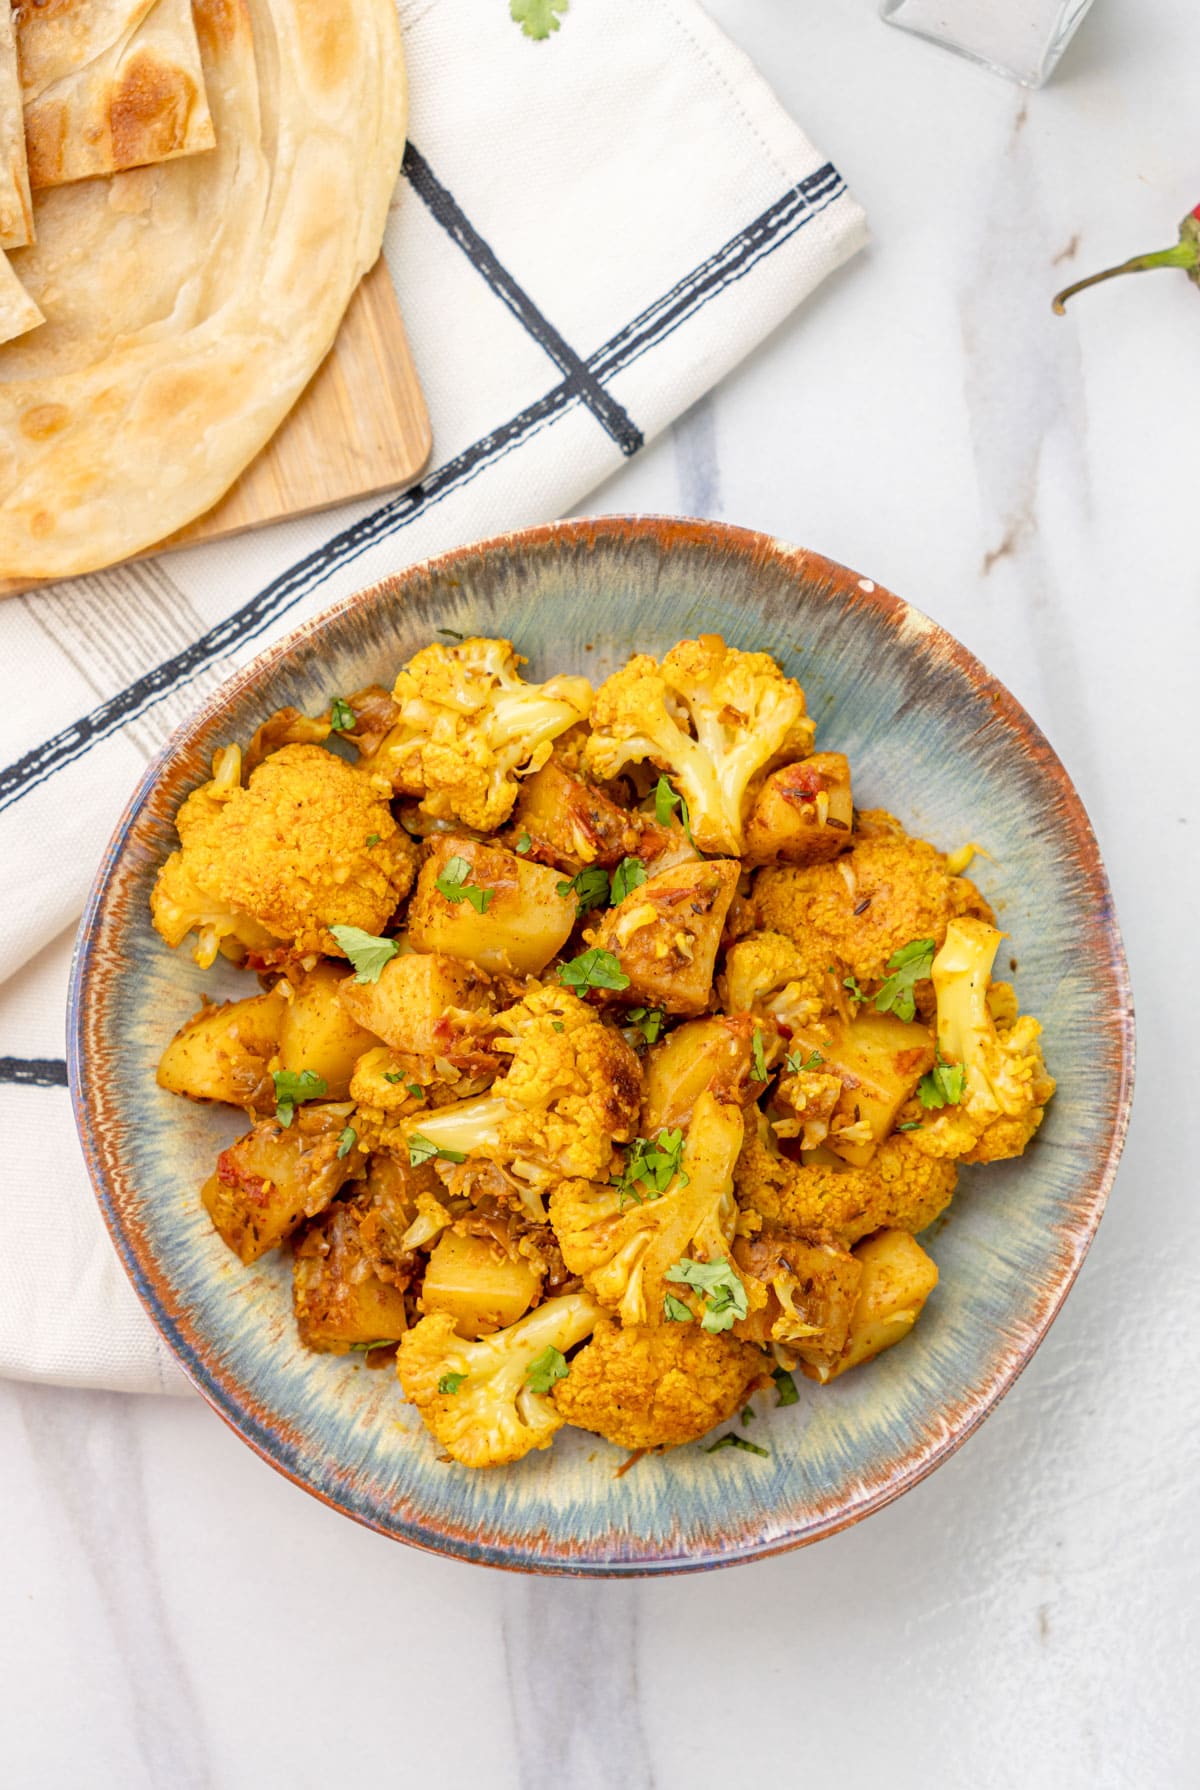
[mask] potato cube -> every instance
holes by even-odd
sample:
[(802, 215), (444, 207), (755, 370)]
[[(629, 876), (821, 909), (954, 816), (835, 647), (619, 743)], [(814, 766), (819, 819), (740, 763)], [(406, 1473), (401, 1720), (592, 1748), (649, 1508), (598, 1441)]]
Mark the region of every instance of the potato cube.
[(439, 953), (410, 952), (391, 959), (374, 984), (361, 984), (349, 978), (341, 989), (341, 1004), (356, 1021), (403, 1055), (430, 1061), (442, 1057), (459, 1069), (496, 1069), (496, 1057), (486, 1047), (492, 1031), (487, 1021), (496, 1004), (492, 981), (473, 964)]
[[(754, 1025), (749, 1016), (700, 1018), (684, 1022), (650, 1049), (645, 1059), (641, 1129), (643, 1136), (654, 1137), (660, 1129), (687, 1125), (699, 1095), (710, 1090), (746, 1105), (764, 1085), (754, 1079), (752, 1058)], [(771, 1043), (764, 1029), (764, 1044)]]
[(204, 1185), (201, 1197), (214, 1225), (228, 1246), (247, 1264), (281, 1244), (305, 1218), (324, 1210), (351, 1175), (362, 1171), (363, 1157), (357, 1146), (339, 1157), (340, 1140), (347, 1123), (345, 1112), (310, 1105), (297, 1107), (291, 1124), (285, 1128), (274, 1119), (261, 1121), (219, 1155), (216, 1171)]
[(499, 1245), (486, 1237), (444, 1232), (430, 1255), (422, 1289), (422, 1305), (425, 1313), (446, 1312), (453, 1317), (458, 1333), (473, 1339), (512, 1324), (527, 1311), (541, 1283), (538, 1273), (524, 1257), (510, 1257)]
[(853, 807), (849, 761), (840, 753), (821, 753), (779, 769), (767, 776), (758, 793), (745, 828), (745, 860), (751, 864), (779, 862), (803, 866), (832, 859), (850, 847)]
[(207, 1001), (180, 1029), (164, 1051), (157, 1067), (157, 1083), (167, 1090), (197, 1100), (219, 1101), (264, 1112), (272, 1110), (276, 1101), (269, 1066), (277, 1050), (285, 1011), (284, 997), (275, 991), (217, 1006)]
[(603, 793), (571, 775), (552, 760), (522, 783), (506, 838), (514, 843), (527, 833), (533, 857), (548, 858), (572, 875), (594, 863), (612, 869), (626, 856), (639, 855), (639, 817), (620, 808)]
[[(496, 846), (455, 835), (443, 835), (430, 842), (409, 909), (409, 938), (418, 951), (440, 953), (472, 963), (491, 973), (538, 974), (565, 943), (575, 924), (578, 906), (573, 892), (560, 895), (561, 873)], [(464, 894), (456, 900), (437, 888), (438, 881), (455, 858), (465, 863), (468, 870), (460, 885), (483, 894), (477, 903)]]
[(736, 861), (712, 859), (681, 864), (650, 878), (606, 914), (592, 938), (596, 946), (614, 954), (631, 984), (618, 998), (627, 1004), (657, 1006), (672, 1014), (700, 1015), (710, 1003), (715, 961), (725, 920), (738, 883), (741, 867)]
[(327, 1096), (331, 1101), (346, 1099), (355, 1063), (359, 1057), (379, 1044), (379, 1038), (357, 1022), (338, 995), (353, 978), (346, 968), (321, 960), (309, 972), (290, 975), (282, 988), (292, 994), (284, 1012), (280, 1035), (280, 1066), (285, 1070), (297, 1072), (307, 1068), (325, 1079)]
[(857, 1245), (852, 1253), (862, 1266), (862, 1278), (845, 1348), (840, 1354), (802, 1360), (802, 1371), (809, 1377), (825, 1383), (903, 1339), (911, 1330), (938, 1281), (938, 1267), (910, 1234), (900, 1231), (881, 1231)]
[[(843, 1089), (830, 1115), (826, 1146), (854, 1166), (863, 1166), (871, 1160), (880, 1141), (891, 1132), (898, 1112), (935, 1061), (934, 1039), (928, 1027), (865, 1007), (849, 1023), (834, 1017), (794, 1031), (789, 1052), (810, 1062), (814, 1052), (822, 1061), (815, 1065), (822, 1077), (837, 1076)], [(785, 1077), (778, 1090), (778, 1103), (788, 1105), (788, 1081)], [(811, 1078), (797, 1077), (800, 1084)]]
[(293, 1268), (293, 1305), (301, 1342), (311, 1350), (344, 1354), (354, 1345), (399, 1340), (407, 1326), (403, 1289), (374, 1272), (360, 1235), (358, 1201), (349, 1204), (337, 1203), (315, 1221), (297, 1247)]

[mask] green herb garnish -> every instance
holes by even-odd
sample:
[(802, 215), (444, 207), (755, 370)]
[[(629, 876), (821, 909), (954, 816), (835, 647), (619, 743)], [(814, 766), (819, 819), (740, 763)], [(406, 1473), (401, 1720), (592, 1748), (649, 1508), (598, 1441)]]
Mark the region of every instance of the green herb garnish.
[(917, 1088), (921, 1104), (926, 1109), (936, 1109), (961, 1103), (965, 1091), (965, 1068), (961, 1065), (947, 1064), (938, 1050), (935, 1067), (921, 1078)]
[(459, 641), (463, 641), (467, 638), (462, 632), (448, 627), (440, 627), (435, 631), (439, 634)]
[(626, 1017), (631, 1026), (640, 1031), (647, 1044), (653, 1044), (660, 1037), (665, 1017), (664, 1009), (638, 1007), (627, 1010)]
[(448, 1372), (439, 1379), (437, 1389), (440, 1394), (447, 1395), (456, 1394), (468, 1377), (466, 1374), (458, 1372)]
[(561, 983), (582, 993), (591, 988), (622, 990), (629, 986), (630, 978), (623, 971), (617, 958), (613, 953), (597, 947), (593, 947), (558, 968), (558, 976)]
[(338, 1159), (344, 1159), (354, 1147), (357, 1142), (357, 1133), (354, 1127), (348, 1125), (341, 1133), (336, 1154)]
[(777, 1402), (779, 1406), (788, 1406), (799, 1402), (799, 1395), (793, 1374), (782, 1367), (778, 1367), (772, 1371), (772, 1379), (778, 1391), (778, 1398)]
[(770, 1458), (770, 1451), (733, 1432), (728, 1432), (703, 1450), (708, 1454), (724, 1448), (730, 1447), (742, 1450), (764, 1458)]
[(789, 1053), (785, 1059), (785, 1067), (790, 1074), (798, 1074), (811, 1072), (822, 1066), (825, 1060), (820, 1052), (814, 1049), (805, 1060), (802, 1052)]
[(326, 1079), (306, 1068), (298, 1072), (280, 1071), (274, 1073), (273, 1078), (276, 1101), (276, 1117), (279, 1123), (286, 1128), (292, 1124), (296, 1104), (318, 1097), (327, 1092)]
[(568, 12), (570, 0), (510, 0), (510, 15), (513, 21), (520, 25), (524, 34), (533, 40), (544, 40), (560, 28), (561, 20), (560, 15)]
[(527, 831), (521, 833), (516, 840), (514, 848), (515, 852), (521, 855), (525, 855), (530, 851), (532, 844), (531, 836)]
[(910, 1022), (915, 1016), (914, 986), (916, 982), (930, 977), (936, 945), (932, 938), (912, 940), (893, 954), (886, 966), (889, 973), (875, 997), (875, 1009), (881, 1013), (892, 1012), (903, 1021)]
[(669, 826), (674, 818), (674, 810), (678, 807), (680, 820), (688, 842), (695, 848), (695, 842), (691, 831), (688, 804), (682, 795), (675, 792), (665, 776), (661, 776), (655, 788), (655, 812), (658, 823), (663, 826)]
[(848, 975), (843, 979), (842, 986), (848, 990), (855, 999), (861, 1003), (865, 1003), (868, 998), (853, 975)]
[[(626, 1166), (621, 1176), (613, 1178), (610, 1184), (619, 1189), (622, 1206), (628, 1197), (642, 1204), (646, 1198), (659, 1198), (678, 1176), (681, 1187), (688, 1185), (689, 1178), (681, 1166), (683, 1147), (683, 1129), (670, 1130), (661, 1128), (653, 1140), (638, 1136), (629, 1147)], [(645, 1189), (644, 1193), (638, 1191), (638, 1183)]]
[(372, 848), (380, 842), (381, 835), (377, 832), (372, 832), (366, 836), (365, 844), (368, 849)]
[(636, 889), (645, 883), (647, 879), (645, 864), (638, 856), (628, 856), (623, 858), (611, 877), (611, 904), (617, 905)]
[(485, 913), (494, 895), (495, 890), (482, 888), (470, 882), (472, 867), (466, 859), (456, 855), (449, 859), (435, 881), (436, 890), (451, 904), (457, 905), (465, 900), (481, 915)]
[(711, 1263), (682, 1258), (665, 1275), (665, 1279), (686, 1284), (702, 1294), (705, 1308), (700, 1323), (704, 1330), (714, 1333), (730, 1329), (735, 1321), (747, 1317), (748, 1305), (745, 1287), (730, 1262), (725, 1257)]
[(664, 1298), (663, 1309), (666, 1320), (674, 1322), (692, 1322), (693, 1314), (689, 1306), (671, 1293), (667, 1293)]
[(747, 1405), (742, 1409), (741, 1416), (741, 1421), (744, 1427), (748, 1426), (752, 1422), (756, 1419), (756, 1414), (752, 1406)]
[(755, 1026), (752, 1036), (752, 1043), (751, 1050), (753, 1075), (755, 1080), (764, 1082), (768, 1080), (768, 1074), (762, 1037), (761, 1027)]
[(906, 1132), (922, 1128), (922, 1122), (916, 1120), (897, 1125), (896, 1130), (902, 1132)]
[(567, 1377), (569, 1371), (565, 1355), (551, 1344), (534, 1358), (526, 1368), (526, 1378), (532, 1391), (537, 1394), (547, 1394), (555, 1383)]
[(410, 1165), (416, 1168), (436, 1158), (459, 1164), (466, 1160), (466, 1154), (439, 1146), (417, 1132), (409, 1136), (408, 1147)]
[(398, 954), (399, 948), (395, 940), (372, 935), (357, 927), (335, 925), (330, 928), (333, 937), (355, 967), (357, 983), (376, 983), (387, 963)]
[(356, 724), (356, 718), (353, 710), (345, 700), (339, 697), (335, 697), (332, 702), (330, 712), (332, 730), (338, 732), (347, 732), (352, 731)]
[(558, 895), (564, 899), (573, 892), (576, 897), (578, 914), (609, 904), (610, 894), (610, 879), (607, 871), (598, 867), (589, 867), (581, 871), (572, 879), (561, 881), (556, 885)]

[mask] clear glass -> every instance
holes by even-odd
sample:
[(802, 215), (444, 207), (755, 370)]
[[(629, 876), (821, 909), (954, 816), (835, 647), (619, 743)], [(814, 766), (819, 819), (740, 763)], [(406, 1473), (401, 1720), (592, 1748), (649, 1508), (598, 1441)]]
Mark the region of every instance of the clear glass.
[(1028, 87), (1039, 87), (1049, 78), (1066, 47), (1094, 0), (882, 0), (881, 16), (889, 22), (950, 49)]

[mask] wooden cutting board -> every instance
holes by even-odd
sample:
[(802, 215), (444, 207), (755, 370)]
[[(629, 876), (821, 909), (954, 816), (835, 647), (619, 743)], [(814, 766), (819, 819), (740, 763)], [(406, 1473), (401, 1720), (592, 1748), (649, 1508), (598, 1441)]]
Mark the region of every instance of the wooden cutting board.
[[(153, 554), (238, 533), (254, 527), (386, 492), (413, 482), (425, 465), (431, 449), (430, 425), (390, 276), (382, 256), (361, 282), (347, 310), (332, 350), (271, 441), (212, 510), (148, 551)], [(18, 594), (36, 587), (27, 581), (0, 580), (0, 596)]]

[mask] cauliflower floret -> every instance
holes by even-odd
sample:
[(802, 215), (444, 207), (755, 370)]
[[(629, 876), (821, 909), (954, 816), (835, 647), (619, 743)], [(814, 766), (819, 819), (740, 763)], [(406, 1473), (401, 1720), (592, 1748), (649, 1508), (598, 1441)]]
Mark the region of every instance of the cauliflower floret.
[(727, 648), (720, 635), (706, 635), (676, 645), (659, 664), (649, 655), (637, 655), (597, 691), (585, 759), (590, 772), (601, 780), (617, 777), (628, 764), (647, 760), (669, 776), (688, 804), (692, 835), (705, 852), (741, 856), (749, 789), (756, 778), (780, 764), (808, 755), (816, 729), (806, 714), (804, 692), (768, 654)]
[(770, 1128), (764, 1117), (757, 1128), (750, 1128), (734, 1174), (738, 1200), (765, 1220), (791, 1230), (825, 1232), (847, 1246), (882, 1226), (917, 1233), (930, 1224), (950, 1202), (958, 1178), (954, 1162), (924, 1153), (913, 1144), (918, 1133), (894, 1134), (883, 1141), (866, 1167), (852, 1167), (830, 1153), (818, 1150), (811, 1161), (798, 1163), (778, 1155), (772, 1146)]
[(755, 931), (738, 940), (726, 953), (724, 973), (716, 981), (721, 1008), (729, 1014), (753, 1013), (773, 1019), (786, 1034), (811, 1025), (830, 1012), (849, 1012), (839, 967), (830, 968), (831, 952), (815, 935), (803, 931), (795, 939), (773, 931)]
[(493, 1049), (511, 1054), (510, 1066), (487, 1095), (404, 1120), (405, 1137), (420, 1137), (440, 1148), (504, 1164), (535, 1186), (563, 1176), (597, 1179), (608, 1174), (614, 1163), (614, 1147), (633, 1138), (642, 1095), (642, 1075), (636, 1054), (617, 1029), (565, 988), (536, 987), (513, 1007), (497, 1015)]
[(393, 694), (399, 715), (377, 749), (362, 761), (377, 789), (419, 799), (422, 812), (435, 819), (455, 819), (480, 831), (493, 831), (508, 818), (518, 794), (518, 778), (537, 770), (548, 760), (554, 739), (586, 718), (593, 698), (590, 684), (582, 676), (558, 675), (541, 685), (526, 683), (518, 673), (524, 661), (505, 640), (473, 638), (451, 645), (433, 644), (415, 655), (396, 678)]
[(949, 875), (945, 857), (928, 842), (903, 834), (890, 816), (869, 813), (860, 817), (851, 852), (831, 862), (798, 867), (769, 867), (760, 872), (754, 888), (760, 925), (793, 939), (809, 956), (814, 951), (827, 953), (826, 961), (845, 965), (860, 984), (885, 978), (890, 956), (915, 938), (932, 938), (941, 945), (950, 919), (967, 912), (992, 917), (977, 889), (967, 879)]
[(979, 919), (952, 920), (933, 964), (939, 1054), (945, 1064), (962, 1066), (965, 1082), (961, 1100), (934, 1114), (922, 1112), (920, 1128), (908, 1133), (915, 1148), (932, 1158), (949, 1157), (980, 1164), (1021, 1155), (1041, 1123), (1056, 1084), (1046, 1071), (1039, 1040), (1042, 1026), (1031, 1016), (1016, 1017), (1009, 985), (999, 984), (995, 1004), (1003, 1022), (999, 1026), (989, 1001), (991, 968), (1003, 934)]
[[(293, 953), (345, 956), (328, 929), (337, 923), (379, 933), (413, 883), (416, 850), (394, 822), (389, 807), (359, 771), (320, 746), (294, 743), (272, 754), (256, 768), (244, 789), (237, 780), (202, 786), (185, 801), (176, 822), (183, 848), (163, 865), (151, 901), (155, 926), (172, 945), (194, 926), (200, 931), (196, 961), (210, 964), (222, 938), (231, 935), (255, 949), (285, 944)], [(185, 897), (194, 889), (201, 898), (189, 911)]]
[(454, 1318), (445, 1312), (427, 1316), (402, 1338), (396, 1369), (406, 1397), (416, 1405), (427, 1427), (454, 1461), (474, 1469), (513, 1463), (533, 1450), (546, 1448), (566, 1420), (548, 1395), (533, 1391), (529, 1370), (549, 1349), (564, 1354), (591, 1333), (601, 1312), (588, 1296), (576, 1293), (548, 1300), (527, 1316), (494, 1335), (471, 1343), (456, 1334)]
[(569, 1376), (554, 1387), (552, 1396), (559, 1412), (568, 1423), (601, 1436), (623, 1448), (671, 1447), (693, 1442), (733, 1414), (767, 1366), (760, 1350), (725, 1333), (713, 1335), (690, 1323), (624, 1328), (605, 1318), (598, 1323), (593, 1338), (572, 1361)]
[(567, 1269), (582, 1276), (587, 1287), (627, 1325), (662, 1323), (668, 1271), (685, 1258), (710, 1263), (728, 1259), (737, 1216), (731, 1177), (742, 1139), (743, 1123), (740, 1109), (703, 1092), (698, 1098), (683, 1144), (679, 1169), (663, 1192), (645, 1184), (596, 1186), (582, 1180), (563, 1181), (551, 1195), (550, 1216)]

